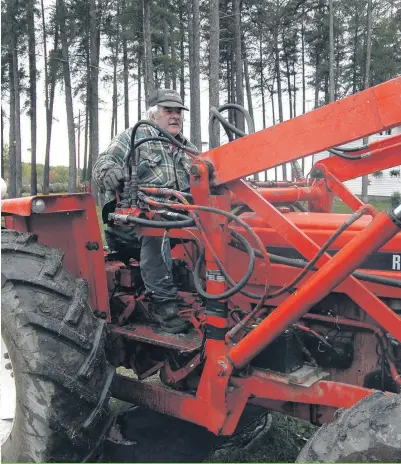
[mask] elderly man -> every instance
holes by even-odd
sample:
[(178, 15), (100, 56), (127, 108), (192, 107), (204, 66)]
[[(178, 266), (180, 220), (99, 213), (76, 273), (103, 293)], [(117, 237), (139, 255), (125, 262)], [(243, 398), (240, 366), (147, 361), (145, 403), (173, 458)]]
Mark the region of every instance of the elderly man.
[[(160, 237), (150, 237), (144, 236), (139, 238), (141, 246), (140, 255), (140, 265), (142, 277), (147, 291), (152, 301), (151, 307), (154, 318), (164, 330), (170, 333), (177, 333), (186, 332), (190, 326), (178, 316), (177, 295), (177, 289), (173, 281), (172, 272), (172, 260), (169, 240), (164, 240)], [(142, 187), (165, 187), (183, 191), (189, 189), (189, 173), (192, 160), (184, 151), (171, 144), (158, 141), (150, 141), (139, 146), (137, 157), (138, 184)], [(115, 192), (122, 187), (123, 175), (123, 159), (130, 149), (132, 128), (129, 128), (112, 140), (107, 150), (100, 155), (93, 168), (93, 177), (105, 195), (105, 200), (109, 201), (115, 198)], [(166, 130), (182, 144), (192, 149), (196, 149), (182, 134), (183, 110), (189, 110), (183, 103), (181, 97), (175, 90), (165, 89), (158, 89), (150, 96), (147, 117), (162, 129)], [(138, 127), (135, 141), (148, 137), (162, 135), (152, 127), (147, 125)], [(117, 247), (114, 241), (112, 248)]]

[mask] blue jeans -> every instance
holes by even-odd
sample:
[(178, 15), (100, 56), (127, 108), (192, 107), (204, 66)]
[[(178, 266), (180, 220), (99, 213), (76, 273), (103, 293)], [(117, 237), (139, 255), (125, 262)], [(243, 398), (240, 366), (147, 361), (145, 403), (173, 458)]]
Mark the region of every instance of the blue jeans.
[(175, 300), (177, 296), (177, 288), (173, 282), (172, 267), (173, 263), (169, 238), (158, 237), (142, 236), (140, 239), (141, 244), (140, 259), (140, 264), (141, 274), (147, 291), (150, 295), (153, 301), (158, 302), (169, 300)]

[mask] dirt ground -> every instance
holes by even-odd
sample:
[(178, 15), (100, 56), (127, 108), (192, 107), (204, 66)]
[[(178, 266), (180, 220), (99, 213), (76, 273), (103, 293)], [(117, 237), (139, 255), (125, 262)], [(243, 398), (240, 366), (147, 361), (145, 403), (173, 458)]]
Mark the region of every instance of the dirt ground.
[(132, 407), (128, 411), (118, 415), (116, 425), (110, 436), (105, 441), (101, 462), (294, 462), (305, 442), (313, 434), (315, 427), (305, 422), (273, 412), (270, 414), (261, 408), (250, 406), (245, 411), (235, 434), (231, 437), (218, 437), (199, 426), (140, 407)]

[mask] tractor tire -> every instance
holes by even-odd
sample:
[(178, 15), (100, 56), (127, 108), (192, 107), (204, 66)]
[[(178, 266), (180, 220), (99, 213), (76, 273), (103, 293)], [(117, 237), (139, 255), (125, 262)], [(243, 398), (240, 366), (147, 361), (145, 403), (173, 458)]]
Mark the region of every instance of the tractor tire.
[(1, 230), (1, 266), (2, 289), (1, 307), (2, 323), (1, 330), (11, 364), (15, 381), (16, 397), (16, 407), (11, 430), (2, 447), (2, 462), (84, 462), (94, 457), (112, 423), (112, 416), (108, 409), (109, 391), (116, 370), (106, 362), (105, 347), (107, 325), (104, 320), (95, 318), (87, 302), (88, 286), (85, 280), (74, 278), (62, 264), (63, 251), (38, 244), (36, 235), (8, 230)]
[(401, 395), (387, 396), (379, 391), (364, 398), (349, 409), (338, 411), (333, 422), (323, 425), (306, 444), (299, 455), (296, 462), (401, 462)]

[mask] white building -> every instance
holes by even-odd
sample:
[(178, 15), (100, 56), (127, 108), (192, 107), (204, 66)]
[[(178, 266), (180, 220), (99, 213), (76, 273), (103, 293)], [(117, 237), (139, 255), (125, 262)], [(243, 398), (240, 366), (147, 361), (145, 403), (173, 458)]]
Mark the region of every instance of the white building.
[[(390, 169), (386, 169), (377, 174), (373, 173), (368, 176), (369, 180), (368, 191), (369, 198), (380, 199), (387, 199), (395, 192), (401, 192), (401, 153), (400, 155), (400, 164), (397, 166)], [(362, 178), (361, 177), (345, 182), (345, 184), (355, 195), (361, 195), (362, 183)], [(313, 163), (325, 158), (330, 154), (326, 151), (313, 155)], [(376, 134), (369, 137), (369, 142), (371, 142), (389, 137), (386, 133), (382, 135)], [(362, 140), (358, 140), (345, 145), (347, 147), (354, 147), (362, 145)], [(400, 126), (391, 130), (391, 135), (400, 134), (401, 132), (401, 126)], [(398, 171), (399, 175), (395, 175)]]

